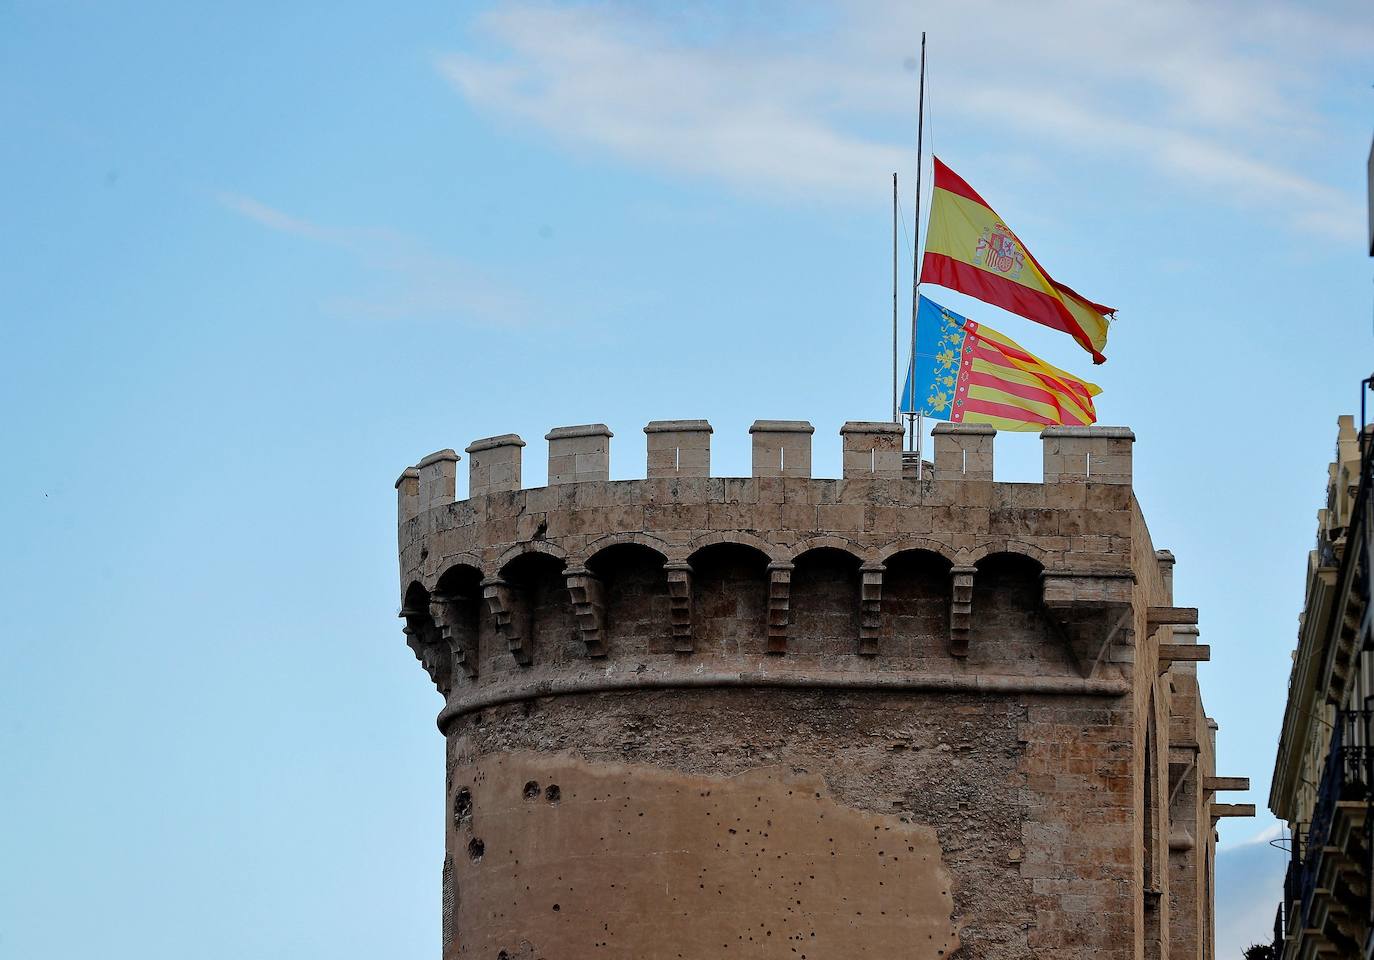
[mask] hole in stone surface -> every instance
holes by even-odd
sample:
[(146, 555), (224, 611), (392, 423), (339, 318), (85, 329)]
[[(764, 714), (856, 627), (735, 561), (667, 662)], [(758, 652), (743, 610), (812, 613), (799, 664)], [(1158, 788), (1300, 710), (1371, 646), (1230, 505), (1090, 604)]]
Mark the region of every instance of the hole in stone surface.
[(468, 788), (461, 788), (456, 795), (454, 802), (454, 815), (455, 823), (461, 827), (471, 824), (473, 803), (472, 794)]
[(540, 793), (540, 786), (537, 781), (530, 780), (526, 783), (523, 789), (523, 796), (525, 800), (532, 800), (537, 799)]
[(560, 904), (556, 903), (552, 907), (553, 911), (558, 912), (561, 910)]
[[(560, 787), (556, 784), (550, 784), (545, 791), (545, 798), (550, 803), (558, 803), (561, 798), (561, 792)], [(536, 789), (537, 792), (537, 784)]]
[(484, 854), (484, 842), (478, 838), (473, 838), (468, 845), (468, 855), (473, 862), (479, 862), (482, 858)]

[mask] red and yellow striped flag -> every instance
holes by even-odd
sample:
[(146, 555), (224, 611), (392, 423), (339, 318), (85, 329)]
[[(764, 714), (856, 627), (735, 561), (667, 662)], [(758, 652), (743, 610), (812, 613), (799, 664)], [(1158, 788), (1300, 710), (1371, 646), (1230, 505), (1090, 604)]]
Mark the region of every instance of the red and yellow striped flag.
[(1093, 355), (1094, 362), (1102, 364), (1112, 309), (1088, 300), (1052, 278), (981, 196), (936, 157), (934, 161), (935, 183), (920, 280), (953, 289), (1068, 334)]
[(921, 296), (920, 300), (916, 358), (909, 372), (901, 406), (902, 411), (955, 422), (986, 423), (1000, 430), (1037, 431), (1048, 425), (1089, 425), (1097, 421), (1093, 400), (1101, 388), (1044, 362), (1001, 333), (967, 319)]

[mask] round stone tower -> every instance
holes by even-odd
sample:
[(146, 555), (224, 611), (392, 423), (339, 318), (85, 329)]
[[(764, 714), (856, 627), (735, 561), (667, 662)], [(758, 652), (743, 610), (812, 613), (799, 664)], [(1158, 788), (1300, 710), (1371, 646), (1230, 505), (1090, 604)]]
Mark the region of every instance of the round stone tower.
[[(899, 426), (855, 421), (842, 428), (843, 478), (812, 479), (809, 423), (756, 421), (751, 478), (710, 477), (710, 425), (700, 420), (649, 423), (645, 480), (609, 481), (610, 430), (598, 423), (548, 433), (548, 486), (521, 489), (521, 438), (508, 434), (471, 443), (468, 498), (457, 499), (457, 453), (444, 449), (399, 478), (401, 609), (407, 641), (445, 700), (437, 722), (447, 742), (442, 956), (505, 960), (797, 958), (1129, 957), (1171, 935), (1170, 904), (1157, 901), (1182, 860), (1172, 858), (1170, 709), (1157, 688), (1171, 661), (1204, 659), (1169, 640), (1189, 611), (1176, 609), (1130, 490), (1132, 433), (1116, 428), (1046, 429), (1044, 483), (993, 483), (990, 427), (937, 426), (933, 476), (904, 477)], [(1211, 827), (1201, 806), (1189, 822), (1204, 851), (1188, 854), (1193, 872), (1206, 869)], [(1211, 774), (1210, 744), (1194, 736), (1198, 775)]]

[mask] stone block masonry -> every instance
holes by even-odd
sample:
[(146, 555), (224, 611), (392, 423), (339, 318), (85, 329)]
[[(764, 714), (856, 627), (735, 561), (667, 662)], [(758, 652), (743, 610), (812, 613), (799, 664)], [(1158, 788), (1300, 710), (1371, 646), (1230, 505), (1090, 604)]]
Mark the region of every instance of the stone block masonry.
[(526, 444), (514, 433), (475, 441), (464, 450), (470, 456), (469, 497), (477, 497), (498, 491), (517, 490), (521, 488), (521, 450)]
[(903, 430), (900, 424), (888, 422), (863, 422), (849, 421), (840, 430), (843, 440), (843, 476), (857, 478), (866, 476), (883, 479), (899, 479), (902, 474), (902, 448)]
[(757, 477), (785, 477), (804, 478), (811, 476), (811, 439), (814, 429), (810, 423), (803, 421), (758, 420), (749, 428), (753, 441), (753, 475)]
[(613, 435), (604, 423), (556, 428), (545, 436), (549, 443), (548, 479), (549, 485), (590, 481), (604, 481), (609, 479), (610, 440)]
[(993, 444), (994, 428), (984, 424), (940, 423), (935, 425), (932, 432), (935, 455), (934, 469), (950, 477), (960, 476), (968, 480), (982, 480), (991, 481), (993, 477)]
[(647, 476), (652, 477), (708, 477), (710, 473), (710, 440), (712, 429), (706, 420), (680, 420), (676, 421), (653, 421), (644, 428), (647, 439)]
[(601, 423), (550, 430), (548, 486), (521, 488), (522, 439), (510, 434), (471, 443), (467, 498), (458, 499), (454, 451), (428, 456), (396, 481), (405, 639), (444, 699), (438, 722), (447, 742), (443, 957), (769, 958), (1210, 958), (1213, 826), (1214, 751), (1199, 691), (1194, 610), (1172, 606), (1172, 554), (1155, 550), (1131, 490), (1131, 432), (1118, 427), (1045, 430), (1044, 483), (996, 483), (992, 430), (965, 424), (936, 428), (934, 467), (920, 479), (902, 476), (900, 427), (854, 420), (841, 429), (842, 479), (811, 477), (812, 425), (803, 421), (756, 421), (751, 478), (710, 477), (712, 426), (700, 419), (649, 423), (645, 480), (609, 481), (611, 431)]

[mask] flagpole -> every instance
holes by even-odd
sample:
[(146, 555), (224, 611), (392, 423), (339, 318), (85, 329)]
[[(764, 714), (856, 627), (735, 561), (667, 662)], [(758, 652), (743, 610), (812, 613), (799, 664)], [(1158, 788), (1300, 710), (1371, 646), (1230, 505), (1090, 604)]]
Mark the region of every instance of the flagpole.
[(898, 302), (899, 296), (898, 193), (898, 174), (893, 172), (893, 214), (892, 218), (893, 260), (892, 354), (892, 417), (894, 422), (900, 422), (899, 411), (899, 382), (898, 378), (899, 360), (899, 309)]
[[(910, 355), (912, 359), (913, 373), (908, 401), (910, 410), (917, 410), (914, 400), (915, 382), (914, 372), (917, 340), (917, 319), (919, 304), (919, 290), (922, 169), (923, 165), (924, 89), (926, 58), (926, 35), (923, 30), (921, 37), (921, 48), (918, 91), (918, 122), (916, 186), (913, 227), (913, 291), (911, 325)], [(922, 477), (923, 416), (919, 413), (908, 414), (908, 425), (912, 435), (910, 446), (916, 454), (917, 479)]]

